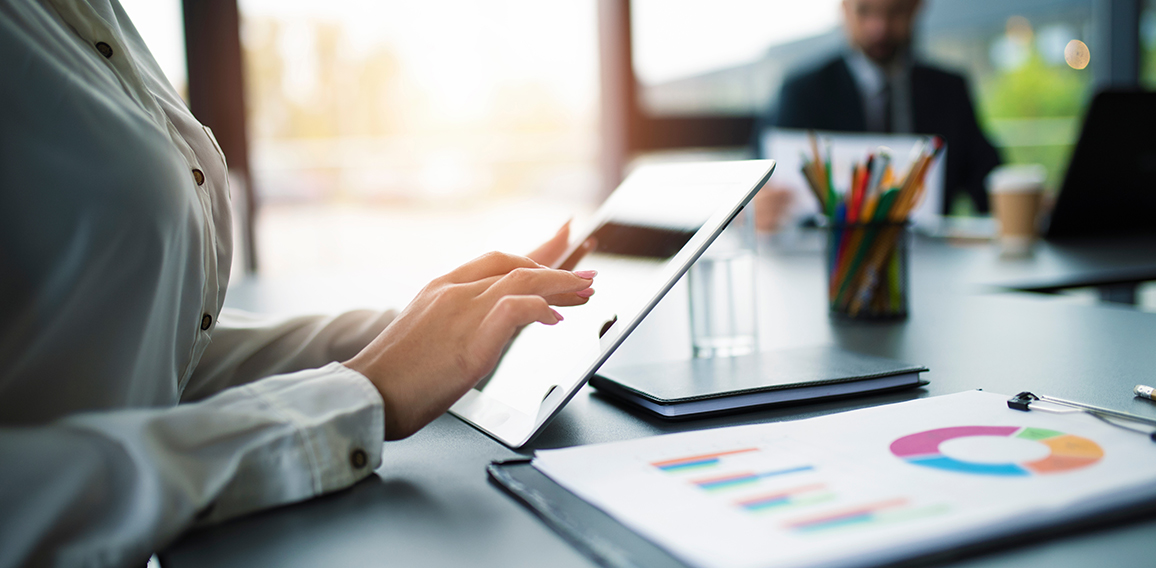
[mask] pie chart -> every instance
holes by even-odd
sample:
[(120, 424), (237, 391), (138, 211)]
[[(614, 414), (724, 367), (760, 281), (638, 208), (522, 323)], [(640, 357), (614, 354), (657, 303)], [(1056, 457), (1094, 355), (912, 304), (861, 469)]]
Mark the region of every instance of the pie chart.
[[(1098, 462), (1104, 455), (1103, 449), (1093, 440), (1049, 429), (1012, 426), (958, 426), (923, 431), (896, 439), (890, 446), (890, 451), (896, 456), (914, 465), (968, 474), (1000, 476), (1023, 476), (1056, 474), (1086, 467)], [(973, 454), (983, 454), (986, 444), (992, 456), (999, 456), (1001, 447), (1007, 445), (1001, 438), (1031, 450), (1031, 457), (1020, 461), (1000, 461), (1000, 458), (971, 460), (949, 455), (940, 447), (946, 443), (966, 442)], [(1043, 447), (1033, 447), (1036, 443)]]

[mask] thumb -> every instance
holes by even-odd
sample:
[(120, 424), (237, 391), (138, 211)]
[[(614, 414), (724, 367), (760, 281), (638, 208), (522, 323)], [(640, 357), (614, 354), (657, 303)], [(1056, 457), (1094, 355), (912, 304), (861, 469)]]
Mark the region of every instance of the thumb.
[(544, 266), (553, 266), (565, 252), (569, 245), (570, 227), (571, 221), (567, 220), (562, 226), (555, 235), (527, 255), (527, 257)]

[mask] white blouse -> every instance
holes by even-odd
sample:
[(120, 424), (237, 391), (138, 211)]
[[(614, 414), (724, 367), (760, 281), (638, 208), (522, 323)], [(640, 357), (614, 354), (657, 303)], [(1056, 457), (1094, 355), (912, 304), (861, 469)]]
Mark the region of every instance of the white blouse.
[(169, 84), (117, 0), (0, 0), (0, 209), (0, 565), (138, 565), (188, 527), (310, 497), (347, 486), (370, 474), (380, 464), (384, 424), (380, 396), (365, 377), (333, 361), (350, 357), (388, 325), (392, 315), (361, 311), (333, 318), (306, 317), (271, 323), (222, 310), (231, 259), (231, 221), (225, 160), (209, 129), (198, 123)]

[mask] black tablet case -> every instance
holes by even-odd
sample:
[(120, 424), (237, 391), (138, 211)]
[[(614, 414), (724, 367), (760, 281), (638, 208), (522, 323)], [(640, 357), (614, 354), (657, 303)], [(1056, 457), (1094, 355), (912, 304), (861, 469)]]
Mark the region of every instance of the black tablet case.
[[(917, 376), (929, 369), (891, 359), (850, 352), (833, 346), (818, 346), (769, 351), (746, 356), (726, 358), (702, 358), (644, 365), (635, 365), (604, 369), (589, 382), (603, 393), (646, 410), (659, 417), (670, 419), (694, 418), (703, 415), (857, 395), (927, 385)], [(902, 384), (877, 384), (877, 379), (892, 379), (906, 381)], [(702, 411), (689, 410), (692, 406), (709, 408)]]

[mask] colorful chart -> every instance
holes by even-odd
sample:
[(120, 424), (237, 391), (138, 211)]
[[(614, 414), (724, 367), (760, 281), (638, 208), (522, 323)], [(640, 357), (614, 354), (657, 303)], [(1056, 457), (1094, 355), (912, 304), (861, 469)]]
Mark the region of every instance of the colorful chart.
[[(647, 462), (651, 466), (707, 493), (717, 495), (748, 514), (773, 516), (782, 519), (777, 523), (783, 529), (802, 534), (825, 533), (830, 530), (856, 529), (915, 520), (948, 513), (950, 507), (942, 502), (924, 505), (902, 498), (876, 500), (852, 498), (853, 505), (847, 504), (847, 497), (818, 476), (818, 466), (804, 463), (786, 466), (778, 455), (777, 460), (762, 454), (758, 447), (741, 448), (688, 455)], [(781, 467), (764, 467), (767, 461), (780, 463)], [(932, 450), (937, 451), (938, 441), (933, 441)], [(767, 479), (774, 479), (770, 483), (762, 484)], [(936, 440), (952, 438), (939, 436)], [(916, 459), (928, 456), (914, 455)], [(797, 475), (800, 479), (792, 484)]]
[(827, 486), (821, 482), (809, 484), (747, 498), (735, 502), (735, 504), (749, 511), (756, 511), (773, 510), (777, 511), (817, 504), (833, 500), (836, 498), (835, 494), (827, 490)]
[[(928, 430), (899, 438), (891, 444), (890, 449), (894, 455), (916, 465), (963, 473), (1002, 476), (1026, 476), (1034, 474), (1053, 474), (1081, 468), (1094, 464), (1102, 458), (1105, 452), (1093, 440), (1048, 429), (1008, 426), (962, 426)], [(1048, 447), (1050, 454), (1041, 459), (1022, 463), (984, 463), (965, 461), (945, 455), (940, 451), (940, 444), (949, 440), (977, 436), (1011, 437), (1041, 443)]]
[(756, 482), (760, 479), (808, 471), (812, 471), (815, 467), (808, 465), (763, 472), (742, 472), (720, 476), (692, 480), (696, 486), (706, 490), (724, 489)]
[(676, 458), (653, 462), (650, 465), (667, 472), (688, 470), (714, 466), (719, 464), (721, 457), (738, 454), (758, 451), (758, 448), (745, 448)]
[(944, 514), (950, 510), (945, 503), (913, 508), (906, 498), (895, 498), (830, 512), (789, 522), (785, 526), (798, 532), (814, 532), (856, 526), (867, 526), (909, 521)]

